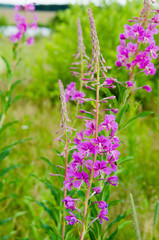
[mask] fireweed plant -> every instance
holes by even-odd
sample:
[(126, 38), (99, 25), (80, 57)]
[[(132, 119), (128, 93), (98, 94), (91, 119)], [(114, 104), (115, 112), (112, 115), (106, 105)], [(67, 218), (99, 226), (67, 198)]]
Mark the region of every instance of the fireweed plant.
[[(12, 125), (17, 123), (19, 121), (10, 121), (7, 118), (7, 112), (11, 109), (12, 105), (20, 99), (21, 95), (14, 97), (14, 91), (17, 86), (21, 83), (21, 80), (14, 81), (15, 77), (15, 71), (19, 65), (21, 58), (19, 53), (23, 45), (26, 43), (29, 45), (33, 45), (33, 38), (28, 38), (26, 41), (25, 34), (26, 30), (30, 25), (27, 21), (27, 14), (31, 12), (33, 14), (35, 8), (33, 4), (28, 4), (23, 7), (21, 6), (16, 6), (15, 9), (16, 13), (15, 14), (15, 20), (17, 24), (17, 32), (15, 35), (11, 35), (9, 40), (12, 45), (13, 61), (11, 64), (3, 55), (1, 58), (4, 62), (6, 66), (7, 80), (2, 81), (0, 93), (0, 136), (2, 140), (0, 150), (0, 162), (9, 156), (13, 147), (14, 147), (18, 144), (22, 143), (28, 139), (19, 140), (19, 139), (15, 142), (9, 144), (5, 144), (5, 137), (7, 136), (7, 139), (11, 138), (5, 134), (7, 130), (12, 127)], [(1, 214), (6, 210), (12, 200), (12, 197), (16, 197), (18, 194), (18, 187), (13, 194), (9, 195), (7, 190), (7, 196), (4, 196), (5, 188), (4, 179), (4, 175), (8, 173), (11, 170), (17, 168), (21, 166), (20, 164), (14, 164), (4, 169), (4, 165), (0, 170), (0, 196), (2, 207), (1, 205), (0, 212)], [(1, 225), (6, 222), (12, 220), (12, 218), (16, 217), (16, 213), (15, 216), (1, 221)], [(16, 12), (22, 9), (25, 9), (25, 16), (20, 15), (20, 14)], [(7, 236), (4, 236), (4, 240), (8, 238)], [(34, 21), (34, 25), (36, 24)]]
[[(125, 30), (123, 34), (120, 34), (120, 45), (117, 49), (118, 52), (116, 64), (120, 69), (123, 65), (129, 72), (129, 77), (125, 84), (112, 77), (107, 77), (107, 72), (111, 67), (105, 65), (106, 62), (100, 51), (100, 47), (92, 11), (90, 8), (88, 11), (91, 34), (92, 56), (88, 65), (88, 70), (81, 75), (77, 72), (72, 73), (76, 76), (79, 76), (80, 86), (84, 86), (88, 89), (95, 92), (96, 99), (87, 97), (81, 92), (82, 88), (80, 87), (80, 95), (75, 86), (75, 82), (68, 85), (65, 91), (65, 97), (62, 83), (59, 81), (62, 109), (62, 122), (61, 126), (63, 130), (63, 135), (58, 138), (59, 141), (64, 142), (64, 150), (62, 154), (65, 160), (63, 189), (64, 195), (63, 202), (67, 212), (65, 219), (68, 225), (79, 225), (80, 233), (79, 232), (80, 240), (83, 240), (88, 233), (91, 239), (102, 239), (106, 239), (109, 225), (103, 237), (101, 234), (101, 229), (98, 231), (95, 224), (109, 221), (108, 214), (108, 210), (109, 206), (105, 194), (109, 185), (118, 186), (117, 165), (120, 153), (118, 149), (120, 141), (116, 135), (118, 130), (118, 126), (124, 112), (127, 99), (131, 97), (132, 92), (138, 89), (144, 89), (150, 93), (151, 87), (147, 85), (141, 87), (137, 87), (135, 81), (135, 77), (138, 73), (143, 72), (147, 75), (154, 75), (156, 71), (152, 59), (157, 57), (157, 53), (159, 49), (155, 44), (154, 35), (158, 33), (157, 26), (159, 23), (159, 15), (157, 10), (151, 10), (150, 1), (144, 1), (144, 7), (139, 18), (136, 17), (129, 21), (135, 23), (132, 26), (128, 25), (124, 25)], [(79, 110), (80, 113), (86, 114), (86, 116), (77, 116), (85, 121), (85, 128), (80, 132), (67, 126), (71, 124), (68, 118), (66, 107), (66, 103), (70, 98), (81, 103), (92, 102), (94, 107), (92, 111)], [(109, 101), (114, 100), (116, 97), (112, 95), (101, 99), (100, 94), (103, 88), (107, 89), (111, 94), (111, 89), (115, 88), (117, 84), (121, 85), (126, 93), (124, 95), (123, 103), (119, 106), (119, 110), (115, 108), (109, 107)], [(64, 221), (63, 224), (62, 239), (65, 239), (66, 234)], [(141, 114), (125, 123), (124, 127), (136, 118), (143, 116)], [(76, 136), (72, 141), (71, 136), (72, 132), (76, 131)], [(157, 12), (153, 17), (149, 18), (149, 14), (153, 12)], [(149, 113), (144, 112), (143, 117)], [(105, 116), (101, 113), (106, 112)], [(118, 232), (116, 231), (112, 237)], [(54, 176), (57, 174), (51, 174)]]
[[(159, 23), (159, 17), (158, 10), (152, 10), (150, 3), (154, 1), (144, 0), (144, 7), (141, 12), (140, 17), (135, 17), (131, 20), (128, 20), (134, 25), (124, 25), (124, 33), (120, 34), (120, 44), (117, 48), (117, 60), (115, 64), (120, 68), (125, 66), (129, 73), (129, 79), (125, 83), (128, 89), (129, 87), (127, 98), (129, 95), (129, 93), (139, 89), (144, 89), (149, 92), (153, 89), (148, 85), (137, 87), (137, 84), (135, 80), (135, 76), (143, 72), (147, 75), (155, 75), (156, 69), (153, 63), (153, 59), (157, 59), (158, 55), (159, 47), (156, 45), (154, 37), (158, 32), (157, 27)], [(157, 12), (156, 14), (151, 14)]]
[(78, 78), (79, 80), (79, 92), (76, 88), (76, 84), (75, 82), (71, 82), (67, 87), (65, 90), (66, 102), (70, 101), (68, 100), (76, 101), (76, 105), (75, 116), (76, 116), (78, 112), (79, 104), (82, 104), (84, 101), (80, 99), (85, 97), (85, 95), (82, 91), (85, 68), (87, 68), (88, 62), (89, 57), (87, 55), (85, 50), (86, 50), (83, 40), (83, 37), (81, 23), (80, 19), (78, 18), (77, 22), (78, 36), (78, 47), (77, 52), (74, 56), (75, 62), (73, 62), (71, 68), (71, 72), (73, 76)]

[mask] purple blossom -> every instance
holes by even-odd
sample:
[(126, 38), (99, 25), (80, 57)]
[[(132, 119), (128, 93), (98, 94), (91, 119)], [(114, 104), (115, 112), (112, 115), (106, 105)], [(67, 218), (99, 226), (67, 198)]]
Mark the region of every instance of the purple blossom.
[(66, 102), (68, 102), (70, 100), (74, 101), (75, 100), (79, 100), (81, 104), (82, 103), (83, 103), (82, 97), (83, 99), (85, 96), (86, 95), (82, 92), (77, 91), (76, 88), (75, 82), (71, 82), (68, 86), (67, 84), (67, 88), (65, 90)]
[(27, 44), (31, 46), (32, 45), (34, 44), (34, 39), (35, 38), (32, 37), (28, 38), (27, 43)]
[(68, 212), (71, 214), (66, 216), (65, 215), (65, 219), (69, 225), (72, 225), (76, 223), (77, 222), (78, 222), (77, 218), (76, 217), (72, 212)]
[(97, 150), (95, 146), (90, 142), (88, 141), (83, 141), (85, 142), (80, 142), (82, 143), (78, 144), (77, 148), (79, 152), (81, 157), (84, 158), (86, 155), (87, 157), (93, 155), (91, 154), (95, 154)]
[(128, 88), (133, 86), (134, 85), (132, 81), (126, 81), (128, 82), (124, 82), (126, 83)]
[(93, 190), (95, 193), (96, 194), (98, 194), (102, 191), (100, 187), (94, 187)]
[(156, 73), (156, 69), (154, 68), (154, 64), (153, 63), (149, 63), (146, 67), (145, 65), (145, 70), (144, 70), (146, 75), (148, 76), (149, 75), (154, 75)]
[[(94, 136), (95, 130), (95, 120), (91, 120), (93, 121), (87, 121), (85, 126), (86, 126), (87, 129), (86, 129), (84, 133), (86, 134), (84, 135), (90, 136), (92, 133)], [(103, 128), (102, 126), (98, 126), (98, 132), (99, 132), (104, 129)]]
[(111, 185), (116, 186), (117, 186), (118, 182), (118, 177), (116, 176), (112, 176), (107, 179)]
[(144, 89), (149, 92), (153, 91), (152, 90), (150, 86), (148, 85), (146, 85), (142, 87)]
[(73, 178), (71, 178), (67, 177), (67, 180), (63, 182), (65, 190), (66, 189), (68, 189), (68, 191), (71, 191), (71, 187), (73, 186)]
[(87, 159), (89, 160), (84, 161), (84, 164), (87, 169), (91, 172), (92, 171), (93, 161), (91, 159)]
[(18, 30), (22, 33), (25, 33), (27, 30), (27, 24), (24, 22), (20, 23), (17, 25)]
[(156, 59), (158, 56), (159, 55), (155, 52), (158, 52), (159, 48), (158, 45), (157, 47), (155, 41), (151, 42), (150, 45), (144, 50), (151, 54), (152, 58)]
[(33, 4), (26, 4), (25, 7), (26, 11), (28, 11), (33, 12), (35, 9), (35, 5)]
[(89, 187), (89, 175), (85, 172), (83, 171), (81, 172), (74, 173), (76, 174), (74, 175), (77, 180), (73, 183), (74, 188), (80, 188), (80, 187), (84, 181)]
[(78, 135), (74, 138), (74, 142), (77, 144), (78, 144), (84, 139), (84, 135), (82, 130), (81, 132), (78, 133), (77, 131), (76, 135)]
[[(15, 14), (14, 18), (17, 25), (17, 33), (15, 34), (11, 34), (10, 39), (13, 43), (18, 43), (16, 42), (24, 41), (25, 37), (24, 39), (25, 34), (29, 28), (34, 27), (35, 27), (35, 24), (37, 29), (37, 19), (36, 15), (34, 16), (33, 13), (35, 9), (35, 8), (34, 4), (28, 4), (24, 6), (20, 6), (16, 5), (15, 8)], [(24, 16), (19, 13), (20, 9), (21, 11), (22, 9), (28, 12), (32, 12), (33, 17), (34, 17), (34, 21), (31, 23), (30, 24), (27, 20), (27, 13), (26, 16)], [(35, 38), (31, 37), (25, 41), (28, 45), (33, 45), (34, 41), (34, 39)]]
[(76, 171), (77, 171), (79, 166), (83, 166), (83, 160), (78, 152), (74, 151), (72, 156), (74, 160), (70, 162), (70, 169), (72, 169)]
[(101, 154), (107, 151), (109, 151), (107, 150), (111, 148), (110, 147), (112, 144), (111, 140), (108, 138), (102, 135), (98, 137), (96, 138), (98, 139), (94, 139), (94, 137), (91, 141), (91, 142), (96, 144), (96, 148), (97, 148), (99, 154)]
[(71, 209), (73, 212), (75, 209), (75, 203), (73, 198), (69, 196), (65, 197), (62, 201), (64, 202), (65, 206), (67, 209)]
[(108, 208), (108, 204), (104, 201), (99, 201), (98, 203), (98, 207), (102, 209)]
[(96, 178), (99, 174), (100, 176), (103, 171), (106, 175), (109, 175), (111, 173), (111, 169), (109, 167), (108, 168), (106, 163), (103, 159), (102, 161), (97, 160), (94, 164), (93, 168), (94, 170), (94, 178)]
[(106, 127), (106, 131), (108, 131), (112, 130), (112, 134), (113, 136), (118, 128), (118, 125), (115, 121), (115, 116), (113, 115), (107, 115), (109, 114), (105, 115), (104, 123), (103, 121), (100, 125), (101, 126)]
[[(125, 66), (127, 69), (132, 71), (134, 67), (138, 67), (139, 69), (143, 69), (146, 75), (154, 75), (156, 71), (154, 67), (153, 63), (151, 63), (152, 58), (158, 58), (157, 57), (157, 52), (159, 51), (159, 47), (156, 44), (154, 40), (154, 35), (158, 33), (157, 24), (154, 24), (158, 17), (157, 18), (154, 16), (151, 23), (148, 23), (148, 26), (145, 28), (142, 23), (136, 23), (132, 26), (128, 25), (124, 25), (125, 31), (124, 29), (124, 34), (120, 34), (120, 44), (117, 48), (117, 59), (116, 64), (118, 67)], [(127, 87), (133, 87), (129, 83), (129, 81), (125, 83), (127, 83)], [(146, 46), (141, 48), (142, 44)], [(126, 41), (127, 43), (128, 41), (127, 46), (126, 45)], [(150, 54), (152, 57), (151, 59)], [(133, 81), (132, 84), (133, 86)]]
[(108, 217), (106, 216), (108, 213), (108, 209), (106, 208), (102, 210), (101, 211), (98, 216), (99, 220), (100, 220), (100, 224), (102, 224), (104, 220), (107, 221), (109, 221)]

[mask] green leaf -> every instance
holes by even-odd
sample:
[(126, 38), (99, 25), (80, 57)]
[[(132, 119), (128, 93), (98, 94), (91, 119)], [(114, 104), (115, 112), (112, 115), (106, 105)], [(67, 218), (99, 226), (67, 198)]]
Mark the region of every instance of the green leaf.
[(38, 205), (42, 206), (45, 211), (49, 214), (51, 218), (55, 221), (56, 225), (58, 224), (57, 220), (52, 210), (47, 207), (43, 202), (36, 201)]
[(119, 222), (123, 219), (124, 219), (125, 215), (126, 217), (127, 211), (126, 213), (122, 215), (118, 215), (116, 219), (109, 224), (106, 231), (108, 231), (113, 224)]
[(117, 129), (120, 129), (120, 127), (125, 115), (125, 113), (128, 107), (128, 104), (124, 104), (126, 105), (122, 106), (118, 113), (117, 112), (116, 119), (117, 124), (118, 122), (119, 128)]
[(16, 123), (18, 123), (18, 121), (14, 121), (10, 122), (2, 126), (2, 128), (0, 130), (0, 134), (6, 129)]
[(9, 239), (10, 236), (8, 235), (6, 236), (5, 236), (1, 238), (0, 239), (0, 240), (4, 240)]
[(21, 83), (21, 80), (18, 80), (12, 84), (10, 90), (11, 93), (17, 85)]
[(123, 228), (133, 222), (131, 221), (133, 220), (128, 220), (123, 222), (119, 224), (118, 225), (118, 230), (124, 229)]
[(119, 164), (129, 161), (135, 158), (133, 156), (129, 156), (125, 158), (119, 158), (118, 163)]
[(11, 103), (12, 104), (13, 104), (18, 101), (22, 98), (22, 95), (19, 95), (15, 97)]
[(6, 157), (10, 154), (11, 150), (12, 149), (8, 149), (0, 153), (0, 162)]
[(93, 228), (89, 230), (90, 239), (92, 240), (96, 240), (97, 239), (95, 234), (93, 230)]
[(7, 168), (3, 169), (0, 173), (0, 177), (1, 177), (7, 173), (11, 170), (16, 169), (14, 168), (18, 168), (24, 165), (20, 164), (16, 164), (14, 165), (13, 165)]
[(5, 57), (3, 56), (1, 56), (1, 57), (5, 64), (7, 69), (7, 72), (8, 82), (11, 83), (12, 77), (12, 69), (9, 63)]
[(124, 200), (112, 200), (114, 201), (110, 201), (108, 204), (108, 207), (109, 209), (113, 206), (117, 205), (119, 203), (124, 203)]
[(138, 118), (142, 118), (148, 116), (148, 115), (154, 113), (150, 111), (146, 111), (144, 112), (143, 112), (136, 116), (127, 121), (123, 126), (119, 127), (119, 130), (123, 129), (122, 130), (127, 127)]
[(54, 169), (55, 167), (54, 166), (50, 161), (50, 160), (44, 157), (40, 157), (40, 159), (42, 159), (44, 161)]
[(19, 144), (23, 143), (27, 141), (33, 140), (33, 138), (25, 138), (27, 139), (20, 140), (13, 143), (2, 148), (1, 150), (3, 151), (9, 148), (11, 148)]
[[(115, 235), (116, 235), (118, 231), (118, 227), (107, 239), (108, 240), (113, 240)], [(104, 239), (103, 238), (103, 240), (104, 240)]]
[(6, 219), (0, 221), (0, 226), (12, 220), (14, 218), (10, 217)]
[(18, 217), (25, 215), (27, 212), (25, 211), (21, 211), (23, 212), (17, 212), (14, 216), (15, 218)]
[(155, 208), (154, 219), (153, 226), (156, 227), (158, 219), (159, 209), (159, 199), (156, 203)]

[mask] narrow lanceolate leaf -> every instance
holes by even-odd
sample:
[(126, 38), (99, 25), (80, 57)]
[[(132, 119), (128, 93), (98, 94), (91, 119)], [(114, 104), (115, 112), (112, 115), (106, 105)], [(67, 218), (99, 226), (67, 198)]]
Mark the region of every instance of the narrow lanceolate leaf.
[(44, 161), (54, 169), (54, 165), (52, 164), (50, 160), (44, 157), (40, 157), (40, 159), (42, 159)]
[(3, 169), (0, 173), (0, 177), (1, 177), (11, 170), (17, 168), (21, 167), (23, 165), (21, 164), (17, 164), (13, 165), (7, 168)]
[(33, 138), (28, 138), (14, 142), (13, 143), (2, 148), (1, 151), (3, 151), (9, 148), (12, 148), (17, 145), (23, 143), (27, 141), (33, 140)]
[(0, 239), (1, 240), (5, 240), (11, 238), (9, 237), (11, 236), (7, 235), (1, 238)]
[(2, 132), (12, 125), (16, 123), (18, 123), (18, 121), (14, 121), (7, 123), (5, 125), (4, 124), (0, 130), (0, 134), (2, 134)]
[(6, 157), (8, 156), (11, 150), (12, 149), (8, 149), (0, 153), (0, 162)]
[(10, 217), (6, 219), (0, 221), (0, 226), (12, 220), (14, 218)]
[(155, 208), (154, 219), (153, 226), (156, 227), (158, 219), (159, 209), (159, 199), (156, 203)]
[[(114, 236), (117, 234), (118, 230), (118, 227), (117, 229), (105, 240), (114, 240)], [(103, 240), (104, 240), (104, 239), (103, 238)]]
[(45, 211), (46, 211), (55, 222), (57, 226), (57, 222), (58, 223), (56, 218), (57, 216), (56, 215), (58, 214), (54, 214), (52, 210), (47, 207), (44, 203), (37, 201), (36, 201), (38, 205), (42, 206)]
[(117, 112), (116, 119), (117, 124), (118, 122), (119, 128), (117, 129), (120, 129), (121, 124), (123, 120), (128, 107), (128, 104), (124, 104), (126, 105), (122, 106), (118, 113)]
[(133, 159), (135, 158), (133, 156), (129, 156), (125, 158), (119, 158), (118, 163), (119, 164), (124, 163)]
[(113, 224), (119, 222), (125, 217), (127, 213), (126, 213), (122, 215), (118, 215), (116, 219), (109, 224), (106, 231), (108, 231)]
[(150, 111), (146, 111), (144, 112), (143, 112), (136, 116), (127, 121), (126, 123), (122, 125), (122, 127), (119, 126), (119, 130), (121, 130), (122, 128), (122, 130), (127, 127), (138, 118), (142, 118), (148, 116), (148, 115), (154, 113)]
[(12, 84), (10, 90), (10, 92), (12, 92), (16, 86), (20, 84), (21, 82), (21, 80), (18, 80)]
[(137, 216), (134, 202), (132, 194), (130, 194), (130, 201), (131, 209), (133, 220), (134, 228), (135, 230), (136, 240), (141, 240), (141, 238), (139, 226)]
[(7, 70), (7, 72), (8, 82), (11, 83), (12, 75), (12, 69), (9, 63), (5, 57), (3, 56), (1, 56), (1, 58), (4, 62), (6, 66)]

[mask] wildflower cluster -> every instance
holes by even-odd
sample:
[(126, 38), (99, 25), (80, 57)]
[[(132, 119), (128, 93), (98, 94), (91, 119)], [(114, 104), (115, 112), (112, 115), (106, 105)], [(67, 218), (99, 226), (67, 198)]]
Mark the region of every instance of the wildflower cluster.
[(75, 82), (71, 82), (68, 86), (67, 84), (67, 87), (65, 91), (66, 102), (68, 102), (70, 100), (76, 101), (74, 100), (80, 101), (80, 103), (83, 103), (83, 100), (80, 100), (85, 97), (85, 94), (82, 92), (77, 91)]
[[(155, 15), (151, 18), (148, 19), (148, 17), (151, 12), (149, 1), (145, 1), (144, 8), (141, 13), (140, 17), (136, 17), (130, 22), (134, 22), (134, 25), (130, 26), (131, 25), (124, 25), (124, 33), (120, 34), (120, 44), (117, 48), (117, 53), (118, 51), (117, 57), (116, 66), (120, 67), (125, 66), (129, 71), (130, 76), (129, 81), (125, 82), (127, 85), (127, 87), (131, 87), (134, 85), (134, 81), (135, 71), (144, 72), (147, 76), (156, 74), (156, 69), (153, 64), (152, 60), (157, 58), (159, 49), (155, 42), (154, 37), (158, 32), (157, 27), (159, 23), (159, 14)], [(151, 88), (147, 85), (143, 87), (146, 91), (151, 91)]]
[[(99, 222), (108, 221), (108, 204), (104, 201), (93, 201), (94, 196), (98, 194), (102, 191), (105, 182), (108, 182), (116, 187), (118, 183), (118, 177), (113, 175), (117, 168), (116, 162), (119, 157), (120, 152), (116, 149), (119, 147), (119, 138), (115, 135), (119, 125), (115, 121), (115, 116), (111, 114), (110, 115), (106, 114), (103, 120), (99, 124), (99, 108), (101, 103), (107, 103), (109, 99), (114, 99), (115, 96), (99, 99), (99, 91), (101, 87), (114, 88), (114, 83), (118, 80), (106, 77), (106, 73), (109, 68), (105, 66), (105, 61), (100, 51), (99, 43), (92, 12), (90, 8), (88, 11), (91, 29), (92, 49), (92, 57), (89, 64), (87, 73), (84, 73), (82, 78), (83, 84), (87, 89), (91, 89), (96, 91), (96, 99), (86, 98), (81, 93), (81, 100), (85, 102), (90, 101), (94, 101), (96, 106), (92, 113), (84, 110), (79, 110), (79, 112), (85, 114), (85, 113), (90, 114), (91, 118), (83, 116), (77, 116), (80, 118), (85, 120), (85, 130), (76, 133), (76, 137), (74, 139), (74, 143), (72, 159), (68, 165), (66, 175), (66, 179), (64, 182), (64, 189), (68, 189), (70, 192), (73, 188), (78, 189), (87, 189), (85, 204), (83, 212), (78, 208), (80, 206), (81, 200), (72, 198), (71, 196), (68, 196), (63, 199), (66, 208), (69, 209), (69, 214), (65, 218), (69, 225), (72, 225), (78, 222), (82, 223), (82, 230), (81, 239), (83, 239), (86, 230), (85, 227), (85, 220), (88, 208), (88, 200), (92, 201), (90, 205), (98, 203), (99, 212), (95, 219), (90, 224), (90, 225), (99, 218)], [(72, 101), (76, 98), (72, 95), (75, 90), (75, 83), (71, 83), (67, 88), (65, 92), (67, 102), (70, 96)], [(75, 214), (76, 211), (82, 215), (77, 219)], [(106, 111), (111, 110), (117, 113), (117, 109), (108, 109), (110, 108), (104, 110)], [(99, 181), (103, 183), (98, 186)]]
[[(21, 41), (25, 42), (25, 35), (28, 29), (32, 29), (34, 30), (38, 28), (37, 24), (38, 18), (36, 14), (34, 12), (35, 8), (34, 4), (27, 4), (24, 6), (20, 6), (16, 5), (15, 8), (15, 20), (17, 27), (17, 33), (15, 34), (11, 34), (10, 39), (13, 43), (21, 42)], [(29, 37), (26, 41), (27, 44), (29, 45), (33, 45), (34, 41), (34, 37)], [(28, 16), (30, 19), (30, 14), (32, 18), (32, 22), (28, 22)], [(23, 11), (24, 13), (24, 15), (19, 12)]]

